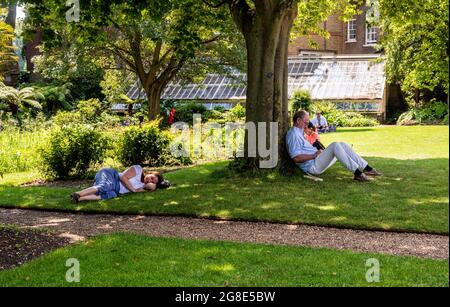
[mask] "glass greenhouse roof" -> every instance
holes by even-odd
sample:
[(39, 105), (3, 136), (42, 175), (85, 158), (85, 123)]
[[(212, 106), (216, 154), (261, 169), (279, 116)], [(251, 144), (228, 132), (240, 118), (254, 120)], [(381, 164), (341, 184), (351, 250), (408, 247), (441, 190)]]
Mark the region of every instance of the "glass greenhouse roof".
[[(314, 100), (382, 100), (383, 96), (385, 83), (384, 62), (374, 63), (373, 60), (379, 55), (365, 55), (363, 56), (344, 56), (313, 58), (290, 58), (288, 64), (289, 73), (288, 86), (289, 98), (296, 89), (307, 89)], [(206, 100), (245, 100), (246, 86), (246, 74), (236, 73), (232, 77), (210, 74), (206, 76), (202, 83), (196, 84), (187, 84), (179, 82), (175, 82), (168, 85), (162, 96), (163, 99), (187, 100), (191, 99)], [(127, 96), (132, 99), (145, 99), (145, 94), (141, 89), (137, 81), (128, 92)]]

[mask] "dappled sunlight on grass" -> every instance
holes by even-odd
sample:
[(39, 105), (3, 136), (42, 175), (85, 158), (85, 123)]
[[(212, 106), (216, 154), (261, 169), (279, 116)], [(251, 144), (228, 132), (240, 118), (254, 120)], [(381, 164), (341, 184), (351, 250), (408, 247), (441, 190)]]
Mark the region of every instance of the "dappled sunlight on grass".
[(440, 198), (429, 198), (423, 197), (425, 198), (417, 199), (411, 199), (407, 200), (407, 203), (411, 205), (448, 205), (449, 203), (449, 198), (442, 197)]
[(230, 211), (228, 210), (221, 210), (217, 211), (216, 215), (219, 217), (230, 217), (231, 215)]
[(219, 264), (206, 265), (206, 268), (209, 270), (217, 272), (225, 272), (234, 271), (236, 270), (234, 265), (227, 263), (228, 264), (223, 264), (219, 265)]
[(261, 205), (260, 208), (265, 209), (277, 209), (282, 207), (283, 205), (282, 203), (270, 202), (271, 203), (266, 203)]
[(329, 206), (307, 206), (310, 207), (315, 207), (320, 210), (323, 211), (332, 211), (337, 210), (337, 207), (332, 205), (327, 205)]
[(179, 202), (175, 201), (171, 201), (167, 203), (162, 204), (164, 205), (162, 206), (168, 206), (179, 205)]

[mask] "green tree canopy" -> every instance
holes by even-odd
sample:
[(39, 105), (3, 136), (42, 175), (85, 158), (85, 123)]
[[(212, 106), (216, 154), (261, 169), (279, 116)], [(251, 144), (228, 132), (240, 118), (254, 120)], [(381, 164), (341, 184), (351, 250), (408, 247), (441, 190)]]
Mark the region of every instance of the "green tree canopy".
[(449, 37), (449, 13), (448, 0), (379, 0), (373, 4), (379, 7), (379, 25), (382, 31), (382, 38), (380, 43), (385, 53), (387, 76), (390, 82), (397, 82), (402, 85), (402, 89), (410, 98), (415, 94), (416, 103), (419, 98), (418, 91), (442, 91), (449, 94), (448, 73), (449, 63), (448, 59)]
[(69, 38), (71, 45), (91, 46), (96, 57), (103, 57), (102, 62), (114, 69), (125, 68), (135, 73), (147, 95), (149, 106), (149, 118), (153, 118), (159, 114), (159, 102), (161, 93), (167, 84), (177, 76), (191, 77), (215, 66), (220, 67), (239, 63), (239, 59), (245, 59), (245, 52), (240, 52), (239, 44), (234, 43), (240, 39), (226, 9), (211, 9), (202, 2), (197, 0), (96, 1), (92, 0), (80, 1), (80, 21), (67, 23), (66, 14), (68, 9), (63, 2), (55, 0), (34, 1), (29, 0), (29, 27), (34, 29), (40, 27), (44, 32), (44, 48), (49, 49), (66, 44), (65, 38)]

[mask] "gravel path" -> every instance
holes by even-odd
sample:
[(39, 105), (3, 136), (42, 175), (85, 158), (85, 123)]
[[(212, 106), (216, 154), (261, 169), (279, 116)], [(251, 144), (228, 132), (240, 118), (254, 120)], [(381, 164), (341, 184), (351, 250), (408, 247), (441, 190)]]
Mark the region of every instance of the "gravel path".
[(204, 239), (259, 243), (281, 244), (328, 248), (399, 255), (409, 255), (428, 258), (441, 259), (449, 259), (449, 237), (441, 235), (402, 233), (375, 231), (368, 231), (299, 225), (294, 225), (267, 223), (228, 221), (223, 221), (177, 217), (147, 216), (131, 215), (81, 214), (0, 208), (0, 224), (12, 224), (26, 228), (44, 228), (51, 229), (63, 237), (68, 238), (73, 242), (83, 240), (87, 237), (112, 232), (130, 232), (162, 237), (178, 237), (190, 239)]

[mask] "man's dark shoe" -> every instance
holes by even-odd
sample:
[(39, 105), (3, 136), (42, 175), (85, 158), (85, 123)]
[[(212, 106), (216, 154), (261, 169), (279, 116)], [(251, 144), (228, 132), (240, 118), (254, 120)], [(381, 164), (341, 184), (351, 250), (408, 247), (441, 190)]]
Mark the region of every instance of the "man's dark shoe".
[(366, 171), (363, 173), (367, 176), (372, 177), (376, 177), (383, 176), (383, 174), (379, 172), (374, 169), (370, 170), (372, 171)]
[(370, 180), (364, 173), (358, 176), (354, 176), (354, 180), (362, 182), (369, 182)]

